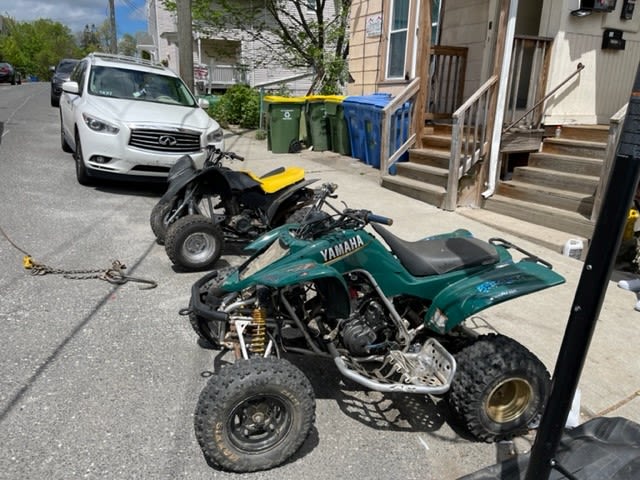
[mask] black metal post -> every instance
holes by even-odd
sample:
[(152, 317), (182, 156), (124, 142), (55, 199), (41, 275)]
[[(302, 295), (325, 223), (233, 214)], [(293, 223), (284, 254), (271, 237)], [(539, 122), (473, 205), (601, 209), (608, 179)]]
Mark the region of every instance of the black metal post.
[(555, 457), (596, 324), (602, 305), (611, 273), (620, 245), (627, 216), (640, 176), (640, 66), (635, 81), (609, 181), (591, 243), (577, 288), (552, 380), (551, 391), (532, 450), (525, 480), (547, 480), (556, 462)]

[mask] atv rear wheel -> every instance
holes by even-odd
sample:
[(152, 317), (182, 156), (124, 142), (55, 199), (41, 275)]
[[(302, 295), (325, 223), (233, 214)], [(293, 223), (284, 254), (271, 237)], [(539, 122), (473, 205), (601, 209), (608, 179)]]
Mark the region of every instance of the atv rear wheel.
[(185, 270), (192, 271), (205, 270), (211, 268), (220, 257), (224, 241), (222, 230), (208, 218), (201, 215), (187, 215), (177, 220), (168, 227), (165, 238), (165, 250), (172, 263)]
[(168, 225), (167, 221), (174, 209), (175, 199), (171, 199), (169, 202), (159, 201), (153, 208), (150, 215), (150, 225), (158, 244), (163, 245), (164, 243), (166, 232)]
[(549, 374), (542, 362), (526, 348), (514, 340), (504, 336), (492, 334), (480, 337), (477, 341), (465, 348), (456, 355), (457, 369), (449, 394), (449, 402), (456, 415), (474, 437), (487, 442), (497, 441), (525, 433), (540, 414), (546, 402), (550, 386)]
[(240, 360), (233, 364), (224, 366), (212, 376), (201, 393), (195, 413), (194, 425), (196, 437), (206, 458), (224, 468), (236, 472), (249, 472), (267, 469), (280, 465), (292, 456), (300, 447), (310, 432), (315, 416), (315, 404), (313, 391), (308, 379), (300, 370), (284, 359), (259, 357), (248, 360)]

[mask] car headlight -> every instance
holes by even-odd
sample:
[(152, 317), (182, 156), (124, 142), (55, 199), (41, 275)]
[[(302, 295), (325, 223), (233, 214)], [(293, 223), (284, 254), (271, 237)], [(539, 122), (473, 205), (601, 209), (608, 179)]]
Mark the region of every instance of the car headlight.
[(213, 143), (218, 143), (222, 141), (223, 139), (223, 131), (221, 128), (217, 128), (217, 129), (211, 132), (207, 135), (207, 142), (208, 144)]
[(92, 116), (84, 113), (82, 115), (85, 122), (88, 127), (93, 131), (105, 133), (116, 134), (119, 132), (119, 128), (116, 126)]

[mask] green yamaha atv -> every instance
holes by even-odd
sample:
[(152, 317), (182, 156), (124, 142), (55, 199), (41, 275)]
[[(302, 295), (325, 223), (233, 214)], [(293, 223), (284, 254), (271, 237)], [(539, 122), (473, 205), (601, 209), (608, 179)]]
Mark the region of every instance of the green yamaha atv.
[[(190, 306), (184, 310), (198, 336), (216, 347), (234, 351), (237, 360), (214, 373), (201, 393), (195, 415), (195, 434), (207, 459), (225, 469), (242, 472), (272, 468), (286, 461), (302, 445), (314, 422), (315, 404), (312, 386), (304, 374), (283, 357), (287, 354), (304, 354), (331, 357), (342, 374), (370, 390), (445, 396), (454, 414), (476, 439), (492, 442), (524, 433), (536, 422), (548, 396), (550, 377), (544, 365), (532, 352), (511, 338), (496, 334), (478, 336), (464, 326), (465, 319), (493, 305), (563, 283), (565, 279), (553, 271), (550, 264), (498, 237), (484, 242), (463, 229), (413, 242), (401, 239), (382, 226), (392, 221), (365, 210), (337, 210), (326, 202), (336, 186), (324, 185), (321, 201), (329, 208), (313, 210), (299, 226), (285, 225), (262, 236), (247, 247), (255, 253), (239, 268), (209, 273), (193, 285)], [(509, 252), (517, 250), (522, 258), (516, 262)], [(369, 225), (377, 236), (364, 229)]]

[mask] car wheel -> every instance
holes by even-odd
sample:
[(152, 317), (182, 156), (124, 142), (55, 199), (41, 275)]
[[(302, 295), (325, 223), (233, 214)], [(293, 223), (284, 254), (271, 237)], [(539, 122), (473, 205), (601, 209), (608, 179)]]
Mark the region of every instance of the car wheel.
[(51, 95), (50, 100), (51, 106), (54, 107), (59, 107), (59, 98), (55, 97), (56, 96)]
[(78, 133), (76, 131), (75, 140), (76, 146), (74, 155), (76, 170), (76, 175), (78, 183), (86, 186), (92, 184), (86, 168), (84, 162), (81, 143), (80, 138)]
[(18, 77), (17, 84), (20, 85), (22, 84), (22, 79), (21, 77), (22, 76)]
[(67, 142), (65, 137), (64, 134), (64, 130), (62, 120), (62, 116), (60, 116), (60, 133), (61, 149), (66, 153), (72, 153), (73, 151)]
[(16, 79), (14, 75), (11, 79), (11, 85), (16, 85)]

